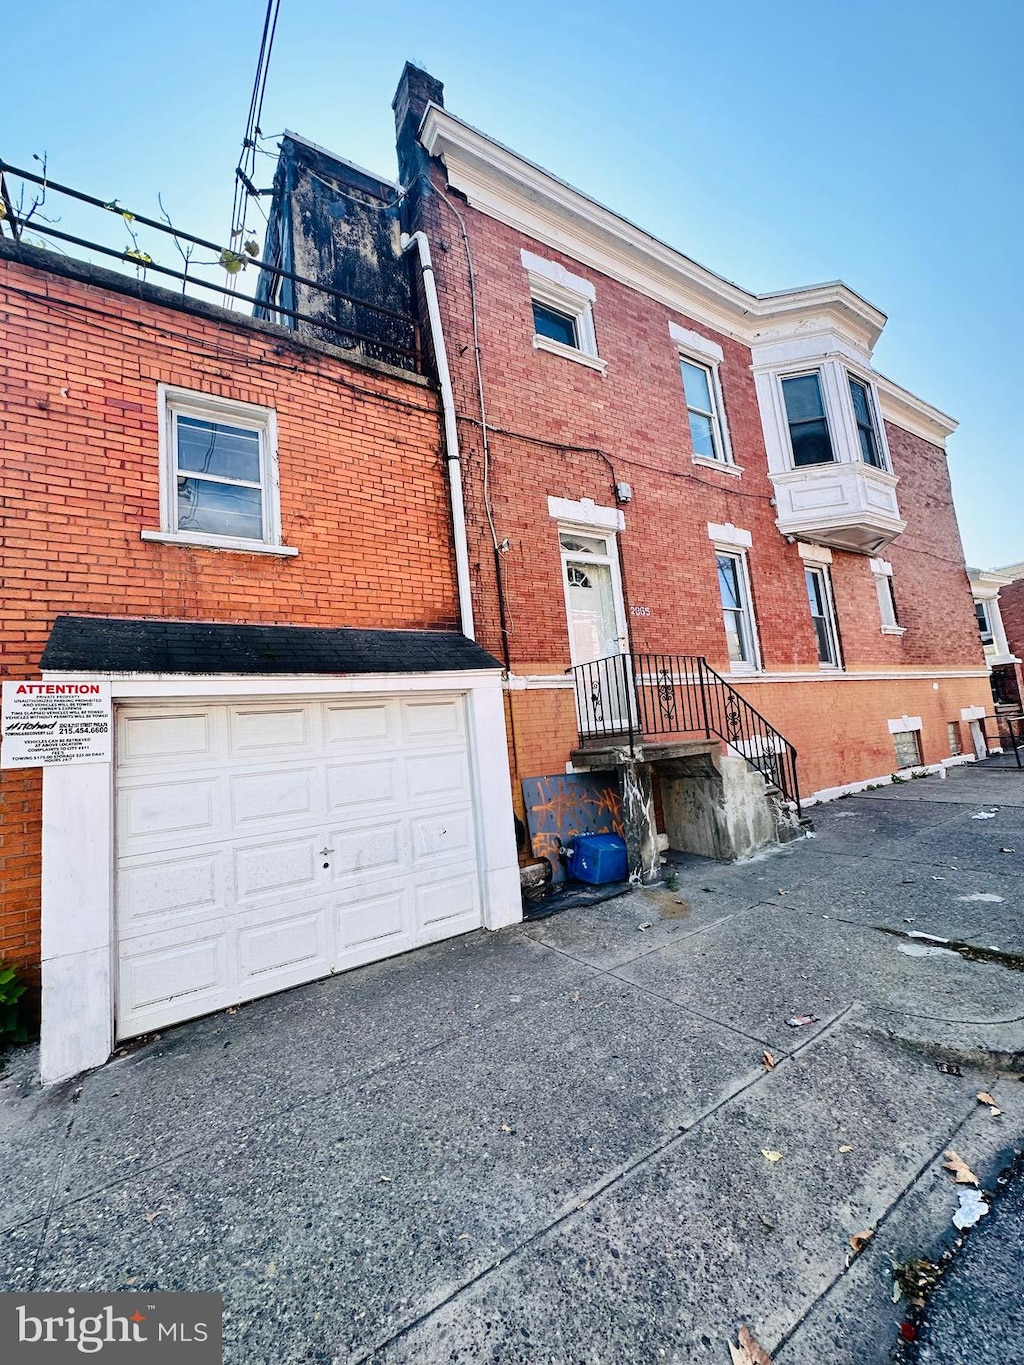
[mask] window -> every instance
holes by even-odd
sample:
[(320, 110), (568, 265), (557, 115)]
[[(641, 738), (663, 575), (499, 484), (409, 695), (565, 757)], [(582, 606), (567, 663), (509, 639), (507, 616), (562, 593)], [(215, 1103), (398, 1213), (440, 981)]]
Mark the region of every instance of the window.
[(729, 659), (733, 665), (743, 665), (754, 670), (757, 666), (752, 618), (751, 613), (744, 555), (718, 551), (717, 556), (717, 573)]
[(559, 264), (522, 249), (521, 258), (528, 275), (534, 326), (533, 347), (550, 351), (604, 372), (605, 363), (598, 355), (597, 342), (593, 313), (596, 291), (590, 281), (575, 275)]
[(893, 734), (897, 768), (902, 769), (920, 766), (922, 761), (919, 734), (919, 729), (908, 729)]
[(832, 462), (835, 458), (824, 407), (819, 373), (816, 372), (782, 379), (782, 385), (794, 463), (797, 467)]
[(870, 393), (867, 385), (851, 376), (848, 376), (861, 457), (865, 463), (877, 468), (884, 469), (886, 465), (880, 448)]
[(986, 645), (994, 644), (994, 634), (987, 600), (976, 599), (974, 605), (982, 643)]
[(567, 346), (578, 349), (578, 338), (575, 318), (533, 300), (533, 310), (535, 333), (539, 336), (543, 336)]
[(721, 462), (726, 459), (721, 436), (715, 387), (715, 377), (711, 368), (686, 358), (681, 358), (680, 363), (694, 456)]
[(186, 391), (161, 387), (162, 423), (162, 531), (142, 531), (142, 538), (291, 555), (298, 552), (281, 544), (277, 491), (276, 430), (273, 410)]
[(870, 559), (870, 566), (874, 579), (879, 608), (882, 633), (903, 635), (904, 629), (899, 623), (896, 602), (892, 582), (892, 566), (886, 561), (879, 559)]
[(805, 567), (805, 578), (812, 622), (815, 630), (819, 662), (824, 667), (836, 668), (840, 666), (836, 626), (827, 569), (823, 567)]

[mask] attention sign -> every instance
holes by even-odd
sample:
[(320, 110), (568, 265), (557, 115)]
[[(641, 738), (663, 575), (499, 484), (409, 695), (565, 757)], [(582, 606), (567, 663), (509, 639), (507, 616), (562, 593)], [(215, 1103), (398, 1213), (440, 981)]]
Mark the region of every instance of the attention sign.
[(110, 682), (53, 683), (24, 680), (3, 682), (2, 699), (2, 743), (0, 747), (0, 768), (14, 768), (111, 761), (112, 753), (112, 718)]

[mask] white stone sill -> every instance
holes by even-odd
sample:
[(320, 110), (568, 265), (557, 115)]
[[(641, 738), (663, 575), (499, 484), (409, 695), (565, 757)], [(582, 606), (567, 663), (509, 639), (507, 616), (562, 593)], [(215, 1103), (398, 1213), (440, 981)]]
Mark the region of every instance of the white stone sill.
[(607, 362), (599, 357), (587, 355), (575, 348), (567, 346), (550, 338), (535, 334), (533, 340), (534, 349), (544, 350), (595, 370), (603, 375), (607, 367)]
[(293, 557), (298, 555), (298, 549), (293, 547), (271, 545), (240, 539), (226, 538), (218, 539), (206, 538), (189, 533), (175, 534), (144, 529), (140, 533), (140, 537), (143, 541), (160, 543), (189, 548), (199, 548), (240, 553), (265, 554), (280, 557)]

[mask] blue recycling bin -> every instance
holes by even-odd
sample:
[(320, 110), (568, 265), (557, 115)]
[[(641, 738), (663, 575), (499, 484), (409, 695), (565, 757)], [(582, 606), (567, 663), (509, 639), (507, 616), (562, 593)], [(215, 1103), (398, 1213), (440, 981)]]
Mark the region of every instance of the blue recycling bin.
[(577, 837), (567, 851), (567, 864), (570, 875), (580, 881), (593, 884), (599, 884), (628, 880), (628, 859), (625, 841), (619, 836), (612, 834), (592, 834)]

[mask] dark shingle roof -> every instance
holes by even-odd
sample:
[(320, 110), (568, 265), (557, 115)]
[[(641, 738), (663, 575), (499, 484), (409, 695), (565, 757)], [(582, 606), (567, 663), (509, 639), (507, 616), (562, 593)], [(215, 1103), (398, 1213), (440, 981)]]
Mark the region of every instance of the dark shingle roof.
[(43, 670), (190, 674), (310, 674), (416, 673), (501, 668), (501, 664), (474, 642), (455, 632), (226, 624), (148, 619), (57, 616), (40, 662)]

